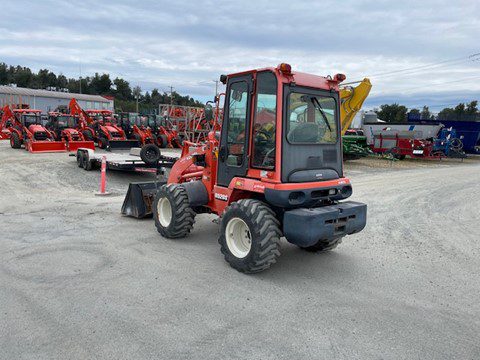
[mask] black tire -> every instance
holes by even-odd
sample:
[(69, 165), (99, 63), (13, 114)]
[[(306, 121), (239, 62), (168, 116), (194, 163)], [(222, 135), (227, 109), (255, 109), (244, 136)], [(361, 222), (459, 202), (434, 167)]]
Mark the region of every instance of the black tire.
[(86, 150), (83, 154), (83, 169), (87, 171), (93, 170), (92, 169), (92, 164), (89, 158), (89, 154)]
[[(164, 185), (158, 190), (153, 206), (153, 216), (155, 220), (155, 225), (159, 233), (164, 237), (173, 239), (186, 237), (192, 231), (196, 214), (190, 206), (186, 191), (181, 184), (170, 184)], [(168, 200), (171, 208), (171, 219), (169, 224), (162, 224), (161, 216), (159, 206), (159, 201), (166, 201), (162, 199)]]
[(98, 143), (98, 147), (102, 149), (106, 149), (108, 147), (109, 143), (107, 138), (103, 137), (99, 137), (98, 140), (97, 145)]
[[(256, 273), (267, 269), (275, 263), (280, 254), (280, 239), (282, 235), (280, 228), (280, 224), (273, 210), (267, 205), (259, 200), (251, 199), (244, 199), (237, 202), (233, 202), (225, 211), (222, 217), (221, 224), (221, 233), (218, 241), (221, 246), (221, 251), (230, 266), (243, 273)], [(247, 254), (243, 257), (239, 257), (234, 254), (230, 248), (227, 239), (226, 233), (229, 222), (233, 220), (238, 222), (239, 219), (248, 226), (248, 236), (251, 244)]]
[(161, 157), (161, 151), (159, 147), (154, 144), (147, 144), (142, 147), (140, 152), (140, 156), (142, 160), (143, 161), (148, 165), (156, 165), (160, 159)]
[(304, 250), (311, 252), (324, 252), (332, 250), (336, 248), (342, 241), (342, 237), (329, 241), (322, 240), (317, 242), (316, 244), (308, 247), (300, 247)]
[(12, 132), (10, 136), (10, 144), (12, 148), (17, 149), (21, 148), (21, 143), (22, 143), (20, 139), (18, 134), (16, 132)]
[(85, 131), (82, 131), (82, 134), (86, 142), (87, 141), (93, 141), (93, 136), (91, 132), (87, 130), (83, 130)]
[(162, 134), (158, 136), (157, 139), (158, 146), (161, 148), (166, 148), (168, 145), (168, 137), (166, 135)]
[(142, 140), (142, 138), (139, 134), (135, 133), (136, 134), (133, 134), (135, 139), (138, 143), (138, 146), (143, 146), (144, 144)]
[(83, 168), (84, 164), (83, 166), (84, 160), (84, 156), (83, 151), (79, 150), (77, 150), (76, 157), (77, 165), (79, 168)]

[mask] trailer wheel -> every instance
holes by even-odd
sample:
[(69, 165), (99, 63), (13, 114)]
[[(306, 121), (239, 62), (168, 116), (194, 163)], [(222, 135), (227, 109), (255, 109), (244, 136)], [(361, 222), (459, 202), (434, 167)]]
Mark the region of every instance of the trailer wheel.
[(161, 187), (157, 193), (153, 206), (153, 214), (157, 230), (163, 237), (170, 238), (182, 238), (187, 236), (193, 228), (194, 220), (196, 214), (190, 206), (186, 191), (181, 184), (168, 184)]
[(92, 169), (92, 163), (89, 158), (89, 153), (86, 151), (84, 151), (83, 156), (83, 169), (87, 171), (91, 171)]
[(18, 134), (16, 132), (12, 132), (10, 138), (10, 144), (12, 148), (17, 149), (21, 148), (21, 141)]
[(327, 241), (321, 240), (319, 241), (315, 244), (311, 246), (305, 247), (300, 247), (304, 250), (311, 252), (324, 252), (329, 251), (334, 249), (341, 243), (343, 238), (341, 237), (331, 241)]
[(221, 224), (221, 234), (218, 241), (221, 246), (221, 251), (229, 265), (239, 271), (245, 273), (256, 273), (267, 269), (275, 263), (280, 254), (280, 239), (282, 235), (280, 228), (280, 223), (272, 209), (264, 203), (258, 200), (252, 199), (243, 199), (237, 202), (233, 202), (225, 211), (222, 217)]
[(82, 150), (77, 150), (76, 159), (78, 167), (81, 168), (85, 165), (83, 165), (84, 161), (84, 155)]
[(143, 161), (148, 165), (156, 165), (160, 159), (161, 157), (161, 152), (159, 148), (159, 147), (154, 144), (147, 144), (142, 147), (140, 152), (140, 156), (142, 160)]
[(168, 137), (166, 135), (162, 134), (158, 136), (157, 139), (158, 146), (161, 148), (166, 148), (168, 145)]

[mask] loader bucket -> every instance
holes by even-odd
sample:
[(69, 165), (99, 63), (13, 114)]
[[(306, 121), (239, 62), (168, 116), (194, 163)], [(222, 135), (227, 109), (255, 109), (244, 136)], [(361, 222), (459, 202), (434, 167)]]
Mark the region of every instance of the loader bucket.
[(110, 150), (117, 149), (129, 149), (133, 147), (138, 147), (142, 145), (136, 140), (110, 140), (109, 143), (109, 148)]
[(62, 141), (29, 141), (27, 142), (26, 143), (26, 149), (31, 153), (56, 152), (63, 152), (67, 151), (66, 143)]
[(155, 197), (158, 188), (166, 183), (164, 182), (157, 182), (154, 181), (150, 182), (142, 182), (130, 183), (126, 196), (123, 203), (121, 213), (124, 215), (139, 218), (143, 218), (152, 216), (152, 207)]
[(95, 145), (93, 141), (71, 141), (67, 143), (68, 151), (72, 152), (76, 152), (79, 148), (86, 148), (90, 149), (95, 150)]

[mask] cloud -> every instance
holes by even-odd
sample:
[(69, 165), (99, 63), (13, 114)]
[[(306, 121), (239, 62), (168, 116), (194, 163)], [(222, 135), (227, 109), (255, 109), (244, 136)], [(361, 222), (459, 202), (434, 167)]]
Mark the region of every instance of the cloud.
[[(404, 1), (400, 2), (363, 0), (325, 1), (207, 1), (96, 1), (88, 0), (76, 3), (53, 0), (35, 1), (2, 1), (3, 18), (0, 27), (0, 61), (37, 68), (46, 68), (72, 76), (79, 76), (80, 67), (83, 75), (103, 72), (122, 77), (146, 90), (156, 87), (163, 90), (172, 85), (179, 91), (203, 100), (212, 97), (214, 90), (214, 81), (220, 74), (258, 67), (273, 66), (283, 61), (291, 63), (294, 69), (325, 75), (343, 71), (351, 81), (372, 75), (373, 89), (366, 105), (373, 106), (380, 101), (405, 103), (414, 107), (421, 99), (432, 105), (447, 101), (466, 101), (480, 97), (479, 61), (468, 60), (465, 56), (479, 52), (480, 19), (472, 15), (480, 12), (479, 1)], [(446, 59), (461, 59), (439, 66), (424, 67)], [(392, 73), (398, 70), (413, 67), (417, 70)]]

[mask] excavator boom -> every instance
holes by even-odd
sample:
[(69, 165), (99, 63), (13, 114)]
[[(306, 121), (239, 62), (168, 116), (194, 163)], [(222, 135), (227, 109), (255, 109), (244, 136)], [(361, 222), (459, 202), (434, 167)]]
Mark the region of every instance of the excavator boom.
[(356, 87), (349, 86), (343, 87), (340, 91), (341, 104), (340, 109), (340, 116), (342, 131), (342, 135), (344, 135), (352, 123), (354, 118), (357, 113), (361, 108), (365, 100), (368, 96), (372, 86), (370, 81), (368, 78), (364, 78)]

